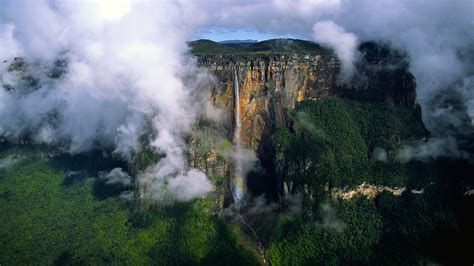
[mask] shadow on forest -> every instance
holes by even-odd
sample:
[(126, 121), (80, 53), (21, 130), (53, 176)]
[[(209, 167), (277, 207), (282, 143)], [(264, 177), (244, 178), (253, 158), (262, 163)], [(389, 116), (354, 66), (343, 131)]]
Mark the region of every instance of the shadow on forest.
[(105, 158), (101, 151), (93, 151), (76, 155), (63, 154), (53, 157), (50, 161), (50, 165), (56, 169), (66, 172), (66, 175), (61, 185), (65, 187), (70, 187), (91, 178), (95, 179), (92, 192), (94, 197), (101, 200), (118, 196), (124, 191), (124, 188), (120, 186), (114, 186), (106, 185), (98, 179), (99, 173), (104, 171), (105, 172), (118, 167), (123, 169), (127, 169), (127, 165), (126, 162), (112, 158), (111, 156)]

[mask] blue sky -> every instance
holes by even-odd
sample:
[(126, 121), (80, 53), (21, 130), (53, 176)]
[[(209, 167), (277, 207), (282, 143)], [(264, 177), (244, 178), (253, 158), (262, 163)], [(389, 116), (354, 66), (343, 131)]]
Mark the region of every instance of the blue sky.
[(234, 40), (245, 40), (250, 39), (259, 41), (264, 40), (276, 38), (296, 38), (292, 35), (279, 35), (264, 33), (259, 32), (254, 29), (250, 28), (236, 28), (214, 27), (207, 27), (201, 29), (195, 33), (194, 33), (192, 38), (193, 40), (200, 39), (210, 39), (215, 41)]

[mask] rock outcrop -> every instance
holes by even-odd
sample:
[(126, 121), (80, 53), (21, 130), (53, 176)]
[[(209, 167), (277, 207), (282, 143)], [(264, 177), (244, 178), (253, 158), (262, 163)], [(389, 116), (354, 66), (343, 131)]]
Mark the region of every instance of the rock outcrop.
[(371, 42), (367, 42), (360, 45), (359, 50), (361, 57), (356, 63), (356, 71), (351, 80), (340, 84), (337, 89), (337, 94), (342, 97), (371, 102), (384, 102), (404, 106), (417, 112), (421, 111), (416, 99), (416, 82), (415, 78), (409, 71), (409, 60), (407, 55), (397, 50), (391, 49), (388, 45)]

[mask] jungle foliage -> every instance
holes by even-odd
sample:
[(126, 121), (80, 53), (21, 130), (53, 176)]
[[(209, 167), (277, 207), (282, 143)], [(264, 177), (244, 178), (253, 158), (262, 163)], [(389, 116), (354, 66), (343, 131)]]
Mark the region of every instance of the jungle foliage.
[(240, 234), (237, 227), (224, 222), (216, 212), (215, 199), (209, 198), (163, 206), (157, 205), (132, 209), (131, 202), (118, 197), (119, 193), (101, 185), (96, 178), (98, 171), (120, 166), (120, 163), (96, 154), (89, 154), (82, 156), (49, 156), (46, 148), (25, 145), (19, 146), (2, 147), (0, 154), (2, 160), (8, 158), (10, 164), (0, 167), (0, 265), (71, 265), (110, 264), (143, 265), (157, 264), (162, 265), (259, 265), (258, 259), (247, 240)]
[[(427, 132), (417, 115), (403, 107), (382, 103), (366, 103), (334, 97), (326, 100), (301, 102), (296, 110), (287, 113), (287, 126), (279, 129), (272, 136), (280, 195), (288, 201), (277, 208), (275, 201), (268, 205), (274, 208), (261, 218), (263, 222), (255, 227), (266, 252), (266, 259), (273, 265), (424, 265), (437, 262), (448, 264), (466, 263), (470, 261), (467, 240), (473, 220), (469, 216), (471, 203), (460, 193), (458, 185), (474, 170), (468, 162), (445, 159), (403, 162), (397, 160), (396, 151), (401, 145), (427, 137)], [(138, 205), (120, 197), (121, 190), (104, 186), (97, 179), (98, 172), (118, 167), (127, 168), (127, 164), (102, 155), (101, 151), (72, 156), (54, 154), (54, 149), (41, 146), (0, 144), (0, 265), (54, 264), (61, 265), (104, 264), (149, 265), (260, 265), (261, 261), (253, 243), (236, 224), (225, 222), (219, 213), (216, 195), (186, 203), (177, 203), (170, 205), (148, 204)], [(384, 186), (407, 187), (400, 197), (385, 191), (372, 200), (360, 195), (348, 200), (334, 198), (330, 192), (332, 188), (353, 188), (364, 182)], [(152, 151), (139, 150), (136, 160), (145, 166), (160, 159)], [(207, 154), (208, 140), (202, 139), (196, 144), (197, 155)], [(387, 155), (379, 158), (373, 154), (376, 149), (383, 149)], [(217, 143), (218, 149), (227, 149), (230, 142)], [(223, 180), (212, 179), (216, 185), (224, 185)], [(301, 206), (289, 206), (301, 199)]]
[[(467, 176), (467, 168), (453, 173), (452, 169), (462, 169), (464, 162), (441, 159), (430, 161), (416, 161), (402, 162), (397, 159), (397, 149), (404, 144), (426, 137), (428, 133), (418, 117), (404, 107), (383, 103), (366, 103), (333, 97), (326, 100), (301, 102), (297, 109), (287, 114), (289, 121), (287, 127), (278, 129), (272, 136), (278, 177), (282, 185), (279, 192), (285, 195), (303, 195), (303, 211), (301, 216), (290, 216), (282, 212), (274, 217), (269, 226), (274, 229), (271, 233), (263, 232), (268, 250), (269, 260), (276, 265), (421, 265), (436, 262), (450, 263), (465, 260), (467, 253), (463, 253), (465, 243), (459, 239), (461, 230), (459, 226), (459, 197), (454, 184)], [(374, 199), (358, 196), (344, 200), (335, 198), (331, 193), (332, 188), (352, 189), (363, 182), (382, 186), (403, 187), (407, 189), (400, 197), (385, 191)], [(383, 158), (375, 158), (373, 149), (383, 149), (386, 153)], [(453, 247), (445, 247), (444, 242), (452, 239)], [(411, 189), (423, 191), (414, 194)]]

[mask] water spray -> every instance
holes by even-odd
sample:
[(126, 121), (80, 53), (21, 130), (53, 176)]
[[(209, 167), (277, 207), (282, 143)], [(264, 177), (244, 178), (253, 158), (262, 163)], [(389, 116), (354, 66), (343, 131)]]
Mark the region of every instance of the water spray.
[(241, 126), (240, 109), (239, 82), (237, 70), (237, 65), (234, 69), (234, 97), (235, 101), (234, 114), (235, 123), (234, 134), (234, 143), (236, 147), (235, 164), (234, 178), (231, 187), (233, 198), (235, 203), (240, 203), (243, 197), (245, 188), (245, 177), (243, 176), (242, 163), (243, 155), (241, 141)]

